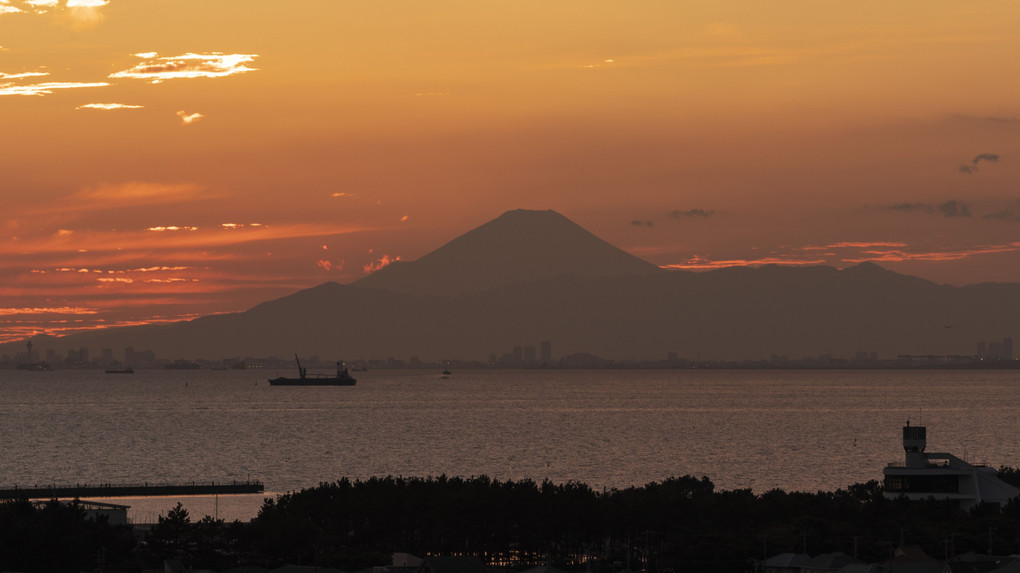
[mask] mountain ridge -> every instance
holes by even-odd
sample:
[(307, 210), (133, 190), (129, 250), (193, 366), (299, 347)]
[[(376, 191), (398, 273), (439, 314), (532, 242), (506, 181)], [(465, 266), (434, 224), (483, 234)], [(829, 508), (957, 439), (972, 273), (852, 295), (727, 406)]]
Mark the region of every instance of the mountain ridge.
[(482, 291), (505, 284), (523, 282), (559, 275), (573, 275), (591, 278), (632, 274), (651, 274), (665, 271), (602, 240), (555, 211), (539, 211), (519, 209), (506, 212), (496, 218), (457, 237), (415, 261), (397, 261), (351, 284), (406, 293), (455, 295)]
[[(756, 268), (734, 267), (703, 272), (665, 271), (611, 246), (550, 211), (538, 212), (541, 224), (519, 228), (542, 230), (527, 237), (568, 237), (547, 260), (559, 260), (577, 243), (591, 250), (577, 257), (589, 262), (569, 272), (550, 272), (547, 266), (494, 275), (465, 289), (459, 284), (444, 292), (439, 280), (423, 293), (410, 288), (417, 279), (457, 277), (480, 262), (476, 256), (511, 234), (498, 226), (531, 219), (535, 212), (512, 212), (494, 228), (487, 223), (425, 256), (420, 270), (376, 282), (363, 280), (345, 285), (329, 281), (255, 306), (245, 312), (207, 316), (185, 322), (94, 331), (45, 340), (36, 350), (90, 347), (152, 349), (161, 357), (217, 359), (234, 356), (289, 356), (296, 353), (350, 360), (418, 356), (426, 360), (458, 359), (481, 360), (517, 346), (552, 341), (556, 355), (587, 353), (613, 358), (663, 359), (671, 351), (682, 357), (723, 360), (760, 359), (779, 354), (797, 358), (827, 354), (847, 356), (863, 350), (887, 358), (902, 354), (971, 354), (978, 341), (1010, 336), (1020, 320), (1020, 284), (994, 283), (956, 287), (896, 273), (869, 262), (842, 269), (822, 265), (803, 267), (768, 265)], [(536, 250), (514, 239), (498, 246), (508, 255), (495, 257), (499, 270)], [(587, 274), (591, 261), (604, 261), (601, 275)], [(23, 351), (22, 342), (4, 346), (6, 353)]]

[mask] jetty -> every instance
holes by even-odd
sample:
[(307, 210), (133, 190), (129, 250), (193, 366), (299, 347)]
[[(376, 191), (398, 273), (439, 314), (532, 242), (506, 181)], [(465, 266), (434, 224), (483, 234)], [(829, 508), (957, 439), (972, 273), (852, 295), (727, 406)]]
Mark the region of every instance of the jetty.
[(146, 482), (139, 484), (95, 484), (12, 486), (0, 487), (0, 499), (58, 499), (169, 496), (231, 495), (236, 494), (264, 493), (264, 484), (259, 481), (231, 481), (227, 482), (153, 483)]

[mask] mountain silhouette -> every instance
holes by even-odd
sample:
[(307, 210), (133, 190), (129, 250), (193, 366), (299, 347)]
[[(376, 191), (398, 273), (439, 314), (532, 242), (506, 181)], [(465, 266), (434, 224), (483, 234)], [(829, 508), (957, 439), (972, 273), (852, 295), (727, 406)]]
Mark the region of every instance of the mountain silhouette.
[(508, 284), (529, 282), (556, 276), (573, 276), (585, 278), (598, 278), (628, 275), (648, 275), (665, 271), (602, 240), (555, 211), (513, 210), (456, 238), (445, 245), (413, 262), (397, 261), (354, 283), (359, 286), (413, 294), (456, 295), (483, 291)]
[[(173, 324), (110, 329), (37, 340), (36, 351), (55, 350), (60, 354), (76, 348), (151, 349), (162, 358), (202, 358), (290, 356), (294, 353), (346, 360), (400, 358), (484, 360), (517, 347), (552, 341), (555, 357), (578, 352), (611, 358), (662, 359), (674, 351), (679, 357), (719, 360), (764, 359), (776, 354), (796, 359), (823, 354), (846, 357), (862, 351), (893, 359), (897, 354), (973, 354), (979, 341), (996, 341), (1013, 336), (1020, 321), (1020, 283), (991, 283), (956, 287), (896, 273), (869, 262), (840, 270), (829, 266), (792, 267), (769, 265), (756, 268), (734, 267), (705, 272), (666, 271), (613, 247), (553, 211), (512, 211), (453, 240), (417, 261), (395, 264), (350, 285), (326, 283), (257, 305), (246, 312), (211, 316)], [(24, 343), (11, 343), (0, 349), (8, 354), (24, 350)]]

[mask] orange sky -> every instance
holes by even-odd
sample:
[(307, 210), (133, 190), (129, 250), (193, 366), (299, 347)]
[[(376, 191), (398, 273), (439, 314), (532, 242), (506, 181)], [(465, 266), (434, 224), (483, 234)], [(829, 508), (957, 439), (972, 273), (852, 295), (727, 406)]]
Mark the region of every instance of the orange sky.
[(1020, 281), (1020, 4), (1013, 2), (751, 0), (621, 2), (600, 0), (529, 1), (177, 0), (0, 0), (0, 195), (0, 342), (36, 333), (236, 311), (324, 281), (352, 282), (386, 260), (413, 260), (510, 208), (555, 209), (618, 247), (665, 267), (694, 269), (768, 262), (846, 266), (862, 260), (942, 282)]

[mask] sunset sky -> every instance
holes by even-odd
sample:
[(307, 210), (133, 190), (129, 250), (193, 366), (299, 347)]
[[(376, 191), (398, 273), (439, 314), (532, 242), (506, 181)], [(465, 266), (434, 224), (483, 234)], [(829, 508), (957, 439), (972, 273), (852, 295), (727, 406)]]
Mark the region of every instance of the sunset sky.
[(554, 209), (616, 246), (666, 268), (692, 269), (767, 263), (848, 265), (870, 259), (892, 270), (952, 284), (1020, 280), (1020, 4), (1012, 0), (918, 1), (718, 0), (714, 1), (498, 0), (385, 1), (381, 0), (0, 0), (0, 339), (236, 311), (325, 281), (350, 282), (393, 260), (413, 260), (509, 209)]

